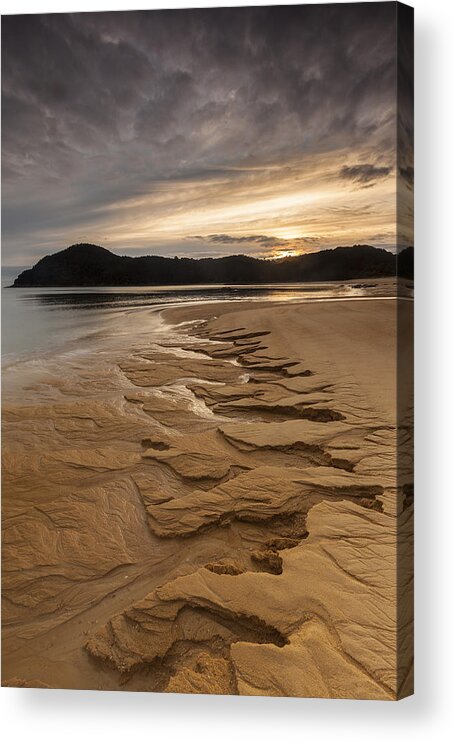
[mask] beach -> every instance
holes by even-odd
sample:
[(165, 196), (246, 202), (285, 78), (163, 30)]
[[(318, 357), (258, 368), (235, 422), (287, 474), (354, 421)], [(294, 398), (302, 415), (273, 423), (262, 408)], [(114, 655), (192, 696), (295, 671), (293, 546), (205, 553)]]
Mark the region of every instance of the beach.
[(161, 310), (159, 335), (134, 334), (147, 315), (132, 315), (120, 342), (96, 346), (91, 355), (71, 354), (30, 374), (26, 384), (3, 397), (3, 684), (53, 687), (315, 697), (342, 697), (393, 700), (412, 693), (412, 391), (407, 381), (412, 361), (412, 300), (371, 296), (308, 301), (196, 302)]

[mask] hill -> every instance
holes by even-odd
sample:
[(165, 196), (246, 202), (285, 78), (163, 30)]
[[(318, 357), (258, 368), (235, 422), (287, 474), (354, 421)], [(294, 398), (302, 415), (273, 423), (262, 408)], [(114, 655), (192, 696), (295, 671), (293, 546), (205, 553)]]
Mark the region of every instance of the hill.
[[(397, 275), (397, 262), (395, 255), (385, 250), (366, 245), (355, 245), (273, 260), (260, 259), (243, 255), (201, 259), (153, 256), (130, 257), (116, 255), (102, 247), (90, 244), (76, 244), (54, 254), (44, 257), (30, 269), (22, 272), (14, 282), (13, 287), (127, 286), (203, 284), (207, 283), (234, 284), (296, 282), (342, 280), (387, 277)], [(410, 259), (406, 259), (406, 272)]]

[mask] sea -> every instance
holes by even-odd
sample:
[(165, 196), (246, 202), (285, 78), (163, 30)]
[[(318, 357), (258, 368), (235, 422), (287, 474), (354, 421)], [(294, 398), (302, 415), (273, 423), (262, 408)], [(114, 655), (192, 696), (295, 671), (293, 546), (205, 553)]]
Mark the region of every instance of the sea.
[(142, 343), (159, 344), (171, 331), (161, 317), (162, 310), (169, 307), (214, 302), (320, 302), (350, 299), (361, 300), (397, 295), (395, 282), (389, 279), (342, 282), (257, 285), (209, 285), (134, 287), (11, 288), (13, 277), (6, 271), (2, 276), (1, 321), (2, 372), (4, 381), (19, 376), (23, 370), (33, 368), (47, 359), (61, 356), (62, 360), (72, 355), (90, 354), (111, 347), (123, 345), (140, 337)]

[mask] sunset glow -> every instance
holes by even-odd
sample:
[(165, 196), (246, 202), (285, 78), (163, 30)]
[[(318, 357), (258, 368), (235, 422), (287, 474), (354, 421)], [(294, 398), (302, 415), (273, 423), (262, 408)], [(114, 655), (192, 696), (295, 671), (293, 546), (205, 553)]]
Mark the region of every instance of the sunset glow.
[[(232, 13), (229, 40), (212, 20), (211, 10), (195, 13), (185, 34), (172, 11), (147, 15), (128, 13), (120, 17), (87, 13), (74, 16), (32, 16), (14, 32), (14, 20), (9, 21), (3, 73), (3, 260), (6, 265), (28, 265), (48, 253), (76, 242), (98, 243), (118, 253), (204, 256), (243, 253), (271, 257), (361, 242), (396, 249), (395, 88), (386, 82), (394, 69), (393, 25), (378, 15), (378, 23), (360, 24), (352, 45), (341, 51), (324, 42), (325, 28), (318, 28), (315, 46), (312, 31), (294, 21), (287, 23), (283, 9), (284, 35), (276, 40), (272, 24), (250, 25), (248, 12)], [(194, 52), (194, 38), (206, 56), (203, 61)], [(62, 58), (58, 39), (66, 38), (66, 52)], [(250, 44), (242, 43), (244, 27), (249, 29)], [(293, 75), (281, 73), (283, 58)], [(43, 56), (37, 40), (48, 49)], [(85, 43), (83, 58), (78, 45)], [(274, 76), (263, 74), (273, 68)]]

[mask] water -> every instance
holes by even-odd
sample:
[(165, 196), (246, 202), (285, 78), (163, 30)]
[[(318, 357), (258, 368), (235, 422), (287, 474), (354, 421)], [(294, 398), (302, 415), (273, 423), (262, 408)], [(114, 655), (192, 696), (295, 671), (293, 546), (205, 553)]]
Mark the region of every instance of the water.
[(231, 286), (212, 285), (115, 288), (25, 289), (3, 288), (2, 293), (2, 363), (4, 367), (30, 356), (82, 347), (107, 334), (126, 334), (156, 325), (156, 314), (164, 307), (205, 302), (234, 301), (322, 301), (346, 298), (365, 298), (377, 296), (392, 296), (394, 292), (394, 282), (382, 280), (338, 283)]

